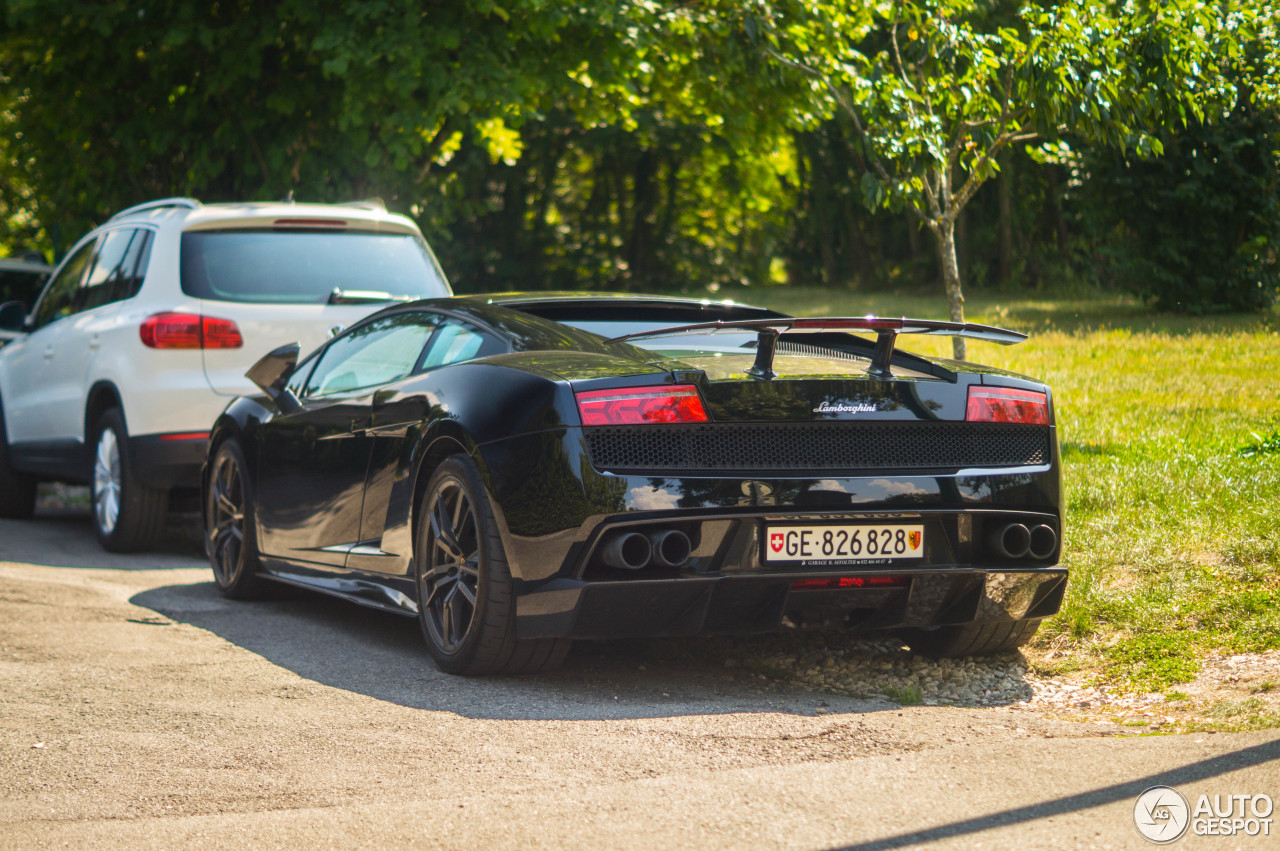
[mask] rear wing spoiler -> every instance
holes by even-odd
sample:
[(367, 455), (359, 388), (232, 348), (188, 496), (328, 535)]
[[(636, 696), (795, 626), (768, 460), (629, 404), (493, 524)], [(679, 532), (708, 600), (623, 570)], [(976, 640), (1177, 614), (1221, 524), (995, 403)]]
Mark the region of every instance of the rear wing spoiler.
[(756, 331), (758, 340), (755, 361), (747, 373), (762, 379), (771, 379), (776, 376), (772, 368), (778, 337), (782, 334), (838, 332), (874, 332), (876, 336), (875, 348), (867, 373), (884, 379), (892, 376), (890, 367), (897, 336), (903, 334), (962, 337), (1011, 345), (1027, 340), (1027, 334), (982, 324), (916, 319), (867, 316), (859, 318), (826, 317), (810, 318), (774, 318), (755, 320), (717, 321), (675, 326), (630, 334), (609, 339), (605, 343), (620, 343), (639, 339), (699, 332), (714, 332), (722, 330)]

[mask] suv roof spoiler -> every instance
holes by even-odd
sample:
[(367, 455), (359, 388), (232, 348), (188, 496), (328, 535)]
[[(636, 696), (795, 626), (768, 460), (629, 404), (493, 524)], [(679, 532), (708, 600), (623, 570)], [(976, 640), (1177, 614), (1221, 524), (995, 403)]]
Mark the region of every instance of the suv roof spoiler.
[(114, 214), (108, 221), (112, 221), (136, 213), (154, 209), (177, 208), (195, 209), (203, 205), (196, 199), (188, 197), (172, 197), (143, 203), (129, 207)]
[(770, 379), (776, 376), (772, 368), (778, 337), (782, 334), (852, 331), (871, 331), (877, 334), (875, 349), (866, 373), (881, 378), (893, 377), (890, 368), (897, 334), (912, 334), (943, 336), (957, 336), (994, 342), (1004, 345), (1020, 343), (1028, 337), (1023, 333), (982, 324), (903, 318), (867, 317), (838, 317), (792, 318), (704, 322), (639, 332), (608, 339), (607, 343), (625, 342), (637, 339), (703, 331), (734, 330), (757, 331), (756, 360), (747, 372), (757, 378)]

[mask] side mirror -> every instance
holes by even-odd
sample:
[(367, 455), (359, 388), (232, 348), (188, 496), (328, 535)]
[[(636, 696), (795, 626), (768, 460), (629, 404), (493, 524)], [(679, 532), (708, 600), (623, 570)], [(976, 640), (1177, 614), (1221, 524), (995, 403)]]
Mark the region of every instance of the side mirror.
[(22, 332), (26, 330), (25, 323), (28, 311), (26, 305), (19, 301), (11, 301), (0, 304), (0, 331)]
[(245, 376), (261, 389), (276, 405), (284, 413), (289, 413), (302, 407), (292, 392), (285, 388), (285, 384), (296, 366), (300, 352), (300, 345), (295, 342), (277, 348), (265, 355), (246, 372)]

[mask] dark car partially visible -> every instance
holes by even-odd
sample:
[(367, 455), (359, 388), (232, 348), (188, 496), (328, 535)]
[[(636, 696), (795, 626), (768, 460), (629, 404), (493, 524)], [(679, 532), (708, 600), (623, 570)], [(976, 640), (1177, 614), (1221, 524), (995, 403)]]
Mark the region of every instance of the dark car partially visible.
[(429, 300), (387, 309), (355, 325), (300, 363), (296, 346), (275, 350), (249, 373), (265, 395), (233, 401), (211, 432), (204, 484), (206, 543), (218, 585), (230, 597), (253, 597), (270, 581), (294, 584), (418, 619), (431, 653), (444, 671), (467, 674), (540, 671), (559, 662), (571, 639), (742, 633), (811, 625), (857, 633), (890, 632), (924, 654), (983, 655), (1018, 647), (1061, 605), (1067, 577), (1060, 560), (1062, 524), (1059, 454), (1051, 392), (1043, 383), (996, 369), (917, 356), (895, 346), (903, 334), (955, 334), (1009, 344), (1025, 335), (980, 325), (875, 317), (800, 319), (741, 305), (662, 298), (518, 294)]
[[(34, 304), (45, 282), (53, 268), (45, 263), (36, 252), (28, 252), (14, 257), (0, 259), (0, 309), (7, 303), (16, 302), (26, 305)], [(0, 327), (0, 347), (21, 333), (13, 331)], [(21, 313), (25, 314), (25, 310), (14, 308), (15, 314)]]

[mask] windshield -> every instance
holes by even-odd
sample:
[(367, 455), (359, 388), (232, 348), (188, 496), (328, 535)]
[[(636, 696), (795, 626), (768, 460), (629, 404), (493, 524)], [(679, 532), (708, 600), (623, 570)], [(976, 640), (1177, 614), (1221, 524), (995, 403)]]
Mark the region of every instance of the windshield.
[(270, 231), (193, 231), (181, 235), (181, 283), (184, 294), (197, 298), (231, 302), (312, 304), (329, 302), (335, 291), (385, 295), (389, 298), (436, 298), (452, 294), (442, 272), (422, 238), (412, 234), (379, 234), (358, 232)]

